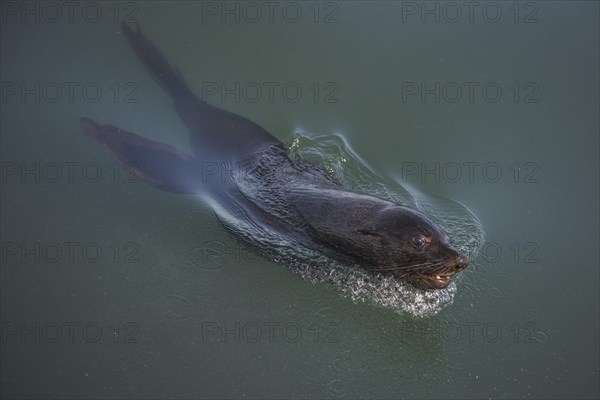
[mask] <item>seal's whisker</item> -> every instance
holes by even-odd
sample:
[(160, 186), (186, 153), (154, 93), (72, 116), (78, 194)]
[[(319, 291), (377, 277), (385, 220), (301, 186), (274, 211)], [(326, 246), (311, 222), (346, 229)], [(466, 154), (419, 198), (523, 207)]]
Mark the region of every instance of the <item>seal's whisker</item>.
[(446, 265), (447, 263), (446, 261), (438, 259), (439, 260), (430, 261), (418, 264), (401, 264), (389, 266), (381, 267), (376, 267), (373, 271), (379, 272), (396, 270), (400, 268), (405, 268), (411, 272), (419, 272), (425, 270), (425, 268), (430, 269), (434, 269)]

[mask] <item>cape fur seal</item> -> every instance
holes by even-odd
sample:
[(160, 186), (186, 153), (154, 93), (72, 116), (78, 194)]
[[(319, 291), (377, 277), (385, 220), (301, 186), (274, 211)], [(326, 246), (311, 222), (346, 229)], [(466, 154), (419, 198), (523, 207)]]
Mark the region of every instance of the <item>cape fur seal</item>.
[[(293, 239), (299, 244), (345, 262), (357, 263), (373, 273), (390, 274), (425, 289), (438, 289), (448, 287), (452, 277), (468, 265), (470, 259), (452, 247), (449, 236), (423, 213), (370, 195), (354, 192), (344, 187), (318, 166), (301, 159), (291, 160), (283, 143), (255, 123), (243, 117), (208, 104), (193, 94), (177, 69), (172, 68), (158, 48), (136, 27), (135, 31), (123, 22), (120, 29), (134, 52), (153, 78), (173, 99), (177, 113), (187, 126), (193, 155), (182, 152), (169, 145), (147, 139), (114, 126), (100, 124), (89, 118), (82, 118), (80, 122), (87, 135), (109, 155), (123, 163), (134, 164), (133, 171), (141, 180), (162, 190), (179, 193), (199, 193), (209, 198), (220, 219), (225, 214), (234, 219), (243, 216), (262, 228)], [(237, 170), (226, 180), (206, 180), (203, 170), (208, 161)]]

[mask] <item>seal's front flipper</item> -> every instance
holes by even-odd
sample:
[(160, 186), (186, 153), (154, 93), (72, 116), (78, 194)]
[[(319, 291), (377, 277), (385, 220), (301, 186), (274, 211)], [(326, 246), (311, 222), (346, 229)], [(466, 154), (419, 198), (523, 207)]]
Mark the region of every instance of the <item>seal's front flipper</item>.
[(169, 145), (146, 139), (133, 133), (125, 131), (113, 125), (102, 125), (88, 118), (81, 118), (80, 122), (81, 126), (88, 136), (106, 153), (120, 162), (131, 166), (131, 171), (141, 180), (162, 190), (180, 193), (196, 193), (200, 191), (199, 162), (193, 157), (176, 149)]

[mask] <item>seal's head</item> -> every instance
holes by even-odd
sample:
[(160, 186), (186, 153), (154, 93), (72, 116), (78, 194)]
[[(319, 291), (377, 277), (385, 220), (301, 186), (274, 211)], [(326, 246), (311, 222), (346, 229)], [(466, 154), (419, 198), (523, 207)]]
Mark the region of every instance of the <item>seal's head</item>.
[(383, 250), (377, 254), (373, 254), (371, 261), (374, 271), (391, 274), (405, 280), (418, 287), (426, 289), (440, 289), (448, 286), (453, 276), (468, 266), (469, 258), (454, 248), (448, 235), (425, 215), (417, 211), (402, 206), (391, 206), (381, 210), (372, 221), (370, 228), (360, 233), (371, 237), (374, 246)]
[(469, 258), (453, 248), (447, 234), (423, 213), (368, 195), (329, 189), (313, 188), (313, 189), (293, 192), (291, 199), (294, 205), (305, 219), (310, 234), (316, 242), (325, 246), (341, 259), (355, 262), (374, 272), (389, 274), (407, 281), (420, 288), (439, 289), (447, 287), (454, 275), (464, 269), (469, 263)]

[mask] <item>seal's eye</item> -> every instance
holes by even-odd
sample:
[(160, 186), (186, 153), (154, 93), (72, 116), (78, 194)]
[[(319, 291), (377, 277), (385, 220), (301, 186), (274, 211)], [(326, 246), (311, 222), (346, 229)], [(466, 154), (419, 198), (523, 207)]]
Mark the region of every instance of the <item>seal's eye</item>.
[(419, 249), (423, 247), (426, 243), (426, 239), (424, 237), (420, 236), (417, 236), (412, 238), (412, 244), (415, 248)]

